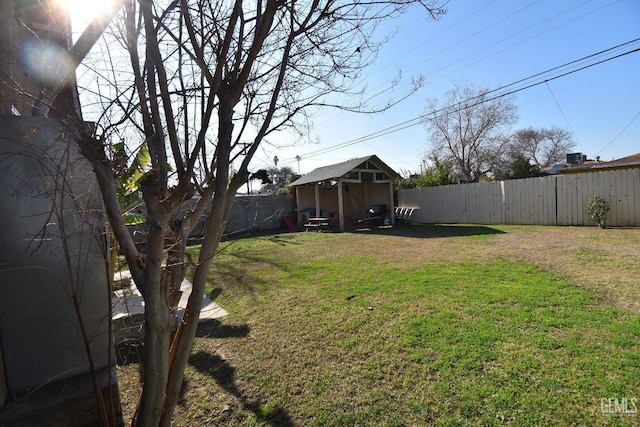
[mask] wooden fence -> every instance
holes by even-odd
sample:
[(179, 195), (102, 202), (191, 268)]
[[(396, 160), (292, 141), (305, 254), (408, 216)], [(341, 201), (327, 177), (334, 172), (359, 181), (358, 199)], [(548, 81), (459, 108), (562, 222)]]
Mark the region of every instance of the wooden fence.
[(423, 223), (525, 224), (542, 225), (594, 225), (586, 211), (587, 199), (595, 195), (599, 195), (609, 202), (611, 209), (607, 217), (607, 226), (640, 226), (640, 168), (629, 169), (561, 175), (506, 181), (455, 185), (405, 190), (398, 190), (398, 206), (420, 208), (413, 213), (412, 221)]

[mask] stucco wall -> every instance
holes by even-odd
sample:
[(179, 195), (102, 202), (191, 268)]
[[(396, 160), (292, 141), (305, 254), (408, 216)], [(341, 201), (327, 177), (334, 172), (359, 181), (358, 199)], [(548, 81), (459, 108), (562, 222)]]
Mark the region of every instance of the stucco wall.
[(106, 249), (101, 201), (90, 165), (80, 156), (64, 128), (55, 120), (30, 117), (6, 117), (0, 117), (0, 181), (4, 185), (0, 197), (0, 320), (0, 333), (7, 383), (10, 392), (18, 392), (89, 372), (89, 356), (97, 369), (109, 366), (109, 288), (104, 258)]

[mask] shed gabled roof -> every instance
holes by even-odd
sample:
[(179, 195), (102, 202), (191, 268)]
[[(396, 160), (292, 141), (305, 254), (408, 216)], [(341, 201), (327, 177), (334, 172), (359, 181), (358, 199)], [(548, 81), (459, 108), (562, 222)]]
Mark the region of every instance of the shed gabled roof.
[(373, 163), (377, 168), (393, 178), (398, 177), (398, 174), (375, 155), (371, 155), (365, 157), (353, 159), (341, 163), (317, 168), (290, 184), (290, 186), (296, 186), (324, 181), (334, 179), (338, 179), (345, 176), (355, 169), (367, 162)]

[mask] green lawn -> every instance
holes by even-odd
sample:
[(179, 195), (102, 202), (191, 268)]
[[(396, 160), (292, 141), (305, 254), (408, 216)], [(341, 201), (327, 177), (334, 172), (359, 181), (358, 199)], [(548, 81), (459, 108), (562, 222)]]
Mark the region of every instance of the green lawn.
[[(541, 234), (557, 235), (557, 227), (436, 227), (422, 226), (365, 233), (296, 233), (251, 238), (223, 244), (210, 275), (210, 295), (231, 314), (220, 324), (202, 326), (192, 355), (177, 425), (298, 425), (302, 426), (547, 425), (638, 425), (640, 415), (628, 413), (640, 405), (640, 315), (632, 311), (612, 306), (603, 293), (590, 291), (595, 287), (617, 286), (614, 280), (589, 282), (584, 275), (559, 275), (563, 262), (572, 262), (575, 271), (596, 273), (616, 259), (605, 255), (614, 237), (630, 247), (640, 244), (638, 230), (619, 231), (576, 229), (585, 243), (570, 250), (558, 250), (559, 267), (538, 265), (526, 249), (509, 247), (510, 238), (522, 241)], [(629, 267), (628, 277), (619, 284), (630, 297), (638, 283), (636, 267)], [(603, 400), (628, 404), (613, 414), (603, 414)], [(583, 255), (592, 247), (601, 250), (598, 260)]]

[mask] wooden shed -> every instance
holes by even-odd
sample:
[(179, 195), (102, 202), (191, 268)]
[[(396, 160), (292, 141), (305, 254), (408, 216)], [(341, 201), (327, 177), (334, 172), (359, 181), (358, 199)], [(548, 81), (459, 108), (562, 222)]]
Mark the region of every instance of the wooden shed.
[(354, 224), (375, 216), (388, 218), (392, 225), (395, 221), (393, 215), (393, 181), (400, 176), (375, 155), (359, 158), (332, 165), (317, 168), (289, 185), (295, 188), (298, 224), (302, 224), (312, 218), (330, 218), (338, 223), (341, 230), (345, 230), (345, 225)]

